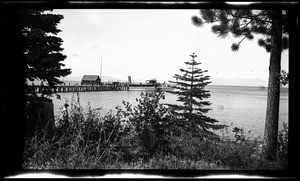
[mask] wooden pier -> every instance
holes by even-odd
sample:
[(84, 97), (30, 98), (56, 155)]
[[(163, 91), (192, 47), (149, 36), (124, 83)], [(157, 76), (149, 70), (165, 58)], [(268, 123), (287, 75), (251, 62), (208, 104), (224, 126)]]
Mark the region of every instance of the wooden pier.
[(145, 83), (147, 84), (143, 83), (138, 83), (140, 84), (136, 83), (134, 84), (129, 84), (130, 87), (156, 87), (159, 85), (153, 84), (149, 84)]
[(127, 91), (129, 90), (129, 86), (127, 85), (61, 85), (57, 86), (54, 88), (50, 88), (49, 86), (33, 85), (28, 85), (28, 89), (30, 89), (37, 93), (41, 93), (45, 90), (51, 90), (51, 91), (59, 93), (60, 92), (85, 92), (102, 91)]

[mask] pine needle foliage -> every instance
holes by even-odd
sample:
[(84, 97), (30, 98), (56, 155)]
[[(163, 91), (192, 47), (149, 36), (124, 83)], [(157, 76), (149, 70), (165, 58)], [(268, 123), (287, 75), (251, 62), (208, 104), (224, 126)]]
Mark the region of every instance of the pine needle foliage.
[(58, 84), (64, 83), (58, 79), (61, 77), (64, 77), (71, 74), (71, 69), (65, 67), (64, 62), (67, 56), (62, 54), (63, 48), (61, 47), (63, 40), (56, 35), (62, 31), (58, 29), (57, 26), (63, 18), (63, 15), (55, 14), (51, 13), (51, 10), (25, 9), (18, 12), (20, 13), (22, 37), (20, 41), (24, 44), (22, 52), (23, 51), (25, 62), (25, 67), (26, 79), (32, 81), (36, 79), (47, 82), (50, 87), (54, 87)]
[(203, 73), (207, 72), (207, 70), (203, 70), (197, 67), (202, 63), (196, 61), (195, 58), (198, 56), (194, 53), (190, 56), (193, 58), (189, 61), (183, 62), (188, 66), (188, 70), (184, 69), (180, 69), (182, 75), (175, 74), (174, 77), (177, 81), (168, 81), (174, 85), (169, 86), (175, 90), (166, 92), (177, 95), (178, 97), (177, 101), (182, 103), (181, 105), (167, 104), (172, 110), (172, 112), (175, 116), (177, 121), (177, 125), (194, 134), (203, 136), (208, 135), (215, 135), (209, 129), (217, 130), (225, 127), (225, 125), (218, 125), (216, 124), (218, 121), (205, 115), (211, 109), (206, 107), (211, 105), (211, 103), (205, 99), (210, 97), (210, 94), (208, 90), (205, 90), (205, 86), (211, 83), (209, 80), (209, 76), (204, 76)]
[[(231, 49), (234, 51), (238, 51), (241, 43), (246, 39), (250, 40), (254, 39), (254, 34), (261, 35), (263, 37), (258, 39), (258, 45), (264, 48), (267, 52), (271, 52), (271, 44), (272, 28), (271, 24), (274, 23), (274, 18), (271, 10), (235, 10), (205, 9), (201, 9), (200, 12), (200, 16), (192, 16), (191, 19), (193, 25), (200, 27), (204, 24), (208, 24), (212, 23), (211, 31), (219, 36), (219, 37), (224, 38), (228, 37), (229, 34), (236, 38), (241, 38), (239, 42), (232, 44)], [(281, 17), (282, 25), (282, 34), (280, 38), (282, 38), (281, 47), (283, 51), (288, 48), (289, 41), (288, 34), (288, 23), (287, 19), (289, 11), (284, 10)]]

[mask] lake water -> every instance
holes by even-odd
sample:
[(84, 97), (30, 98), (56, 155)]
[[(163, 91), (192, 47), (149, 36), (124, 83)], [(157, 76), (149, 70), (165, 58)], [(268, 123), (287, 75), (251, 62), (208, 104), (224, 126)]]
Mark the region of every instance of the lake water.
[[(229, 131), (231, 132), (232, 127), (243, 127), (246, 133), (250, 130), (252, 135), (263, 137), (265, 122), (267, 99), (267, 88), (261, 87), (233, 86), (223, 86), (209, 85), (205, 88), (210, 91), (211, 97), (206, 99), (212, 103), (210, 107), (212, 109), (205, 115), (217, 119), (220, 123), (229, 125), (233, 124)], [(124, 100), (129, 102), (134, 105), (137, 105), (136, 98), (140, 98), (141, 91), (111, 91), (89, 92), (80, 92), (80, 102), (83, 108), (87, 108), (88, 101), (93, 108), (101, 108), (101, 114), (104, 114), (111, 110), (116, 113), (115, 107), (119, 105), (123, 107), (121, 102)], [(288, 89), (282, 87), (280, 97), (279, 126), (279, 128), (282, 128), (282, 122), (288, 122)], [(76, 93), (58, 93), (62, 96), (60, 100), (53, 97), (54, 109), (55, 114), (59, 114), (59, 108), (66, 102), (70, 103), (73, 95), (76, 101), (77, 99)], [(163, 103), (171, 103), (175, 104), (177, 97), (169, 93), (165, 93), (165, 100), (162, 100)]]

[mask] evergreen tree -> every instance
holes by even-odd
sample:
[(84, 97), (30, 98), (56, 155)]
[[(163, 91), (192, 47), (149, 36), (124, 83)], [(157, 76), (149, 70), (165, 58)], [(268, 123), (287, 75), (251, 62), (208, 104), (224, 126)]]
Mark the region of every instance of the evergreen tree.
[(57, 79), (62, 76), (66, 76), (70, 74), (71, 70), (67, 68), (65, 69), (61, 68), (65, 66), (62, 62), (67, 57), (60, 52), (64, 49), (61, 47), (62, 43), (62, 39), (56, 36), (61, 30), (57, 29), (57, 24), (63, 19), (62, 15), (48, 13), (44, 10), (28, 9), (24, 10), (20, 10), (21, 24), (23, 39), (23, 48), (25, 63), (25, 73), (26, 78), (32, 81), (36, 79), (47, 82), (50, 87), (54, 87), (55, 85), (63, 83)]
[(217, 125), (213, 123), (219, 122), (218, 121), (205, 115), (211, 109), (206, 107), (212, 104), (208, 101), (203, 100), (210, 97), (209, 91), (204, 89), (209, 83), (209, 76), (204, 76), (203, 73), (208, 71), (196, 67), (202, 63), (195, 61), (197, 56), (194, 52), (191, 56), (192, 58), (190, 61), (184, 62), (188, 66), (188, 70), (182, 69), (179, 70), (184, 74), (182, 75), (175, 74), (174, 79), (175, 77), (176, 81), (168, 81), (174, 85), (170, 87), (175, 89), (172, 91), (167, 91), (178, 96), (177, 102), (178, 101), (183, 103), (180, 105), (165, 104), (172, 108), (172, 112), (176, 117), (177, 121), (177, 125), (194, 134), (207, 135), (211, 135), (213, 134), (209, 129), (217, 130), (225, 127), (225, 125)]
[(214, 23), (211, 28), (212, 32), (218, 34), (219, 37), (226, 38), (230, 32), (235, 38), (243, 38), (237, 43), (233, 43), (231, 47), (232, 51), (237, 51), (242, 41), (246, 38), (250, 40), (254, 38), (253, 34), (258, 34), (263, 36), (258, 41), (258, 45), (264, 48), (268, 52), (270, 52), (269, 79), (268, 88), (267, 105), (263, 151), (263, 158), (270, 160), (274, 160), (276, 156), (278, 129), (279, 104), (280, 92), (281, 51), (288, 48), (288, 18), (289, 11), (283, 11), (279, 9), (275, 10), (213, 10), (204, 9), (200, 11), (200, 17), (196, 16), (192, 16), (192, 23), (196, 26), (201, 26), (205, 23)]

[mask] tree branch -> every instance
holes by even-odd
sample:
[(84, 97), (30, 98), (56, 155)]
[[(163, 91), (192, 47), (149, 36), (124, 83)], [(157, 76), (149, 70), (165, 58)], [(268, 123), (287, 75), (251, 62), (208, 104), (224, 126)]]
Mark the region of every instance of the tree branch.
[(257, 15), (253, 16), (242, 16), (234, 15), (231, 11), (231, 15), (236, 18), (241, 18), (253, 20), (267, 23), (272, 23), (272, 21), (264, 20), (260, 19), (256, 19), (258, 18), (256, 17), (261, 15), (261, 13)]
[[(249, 33), (245, 34), (246, 35), (242, 38), (243, 39), (239, 41), (238, 45), (239, 45), (243, 42), (241, 41), (244, 41), (245, 37), (246, 39), (247, 37), (250, 33)], [(253, 29), (253, 27), (252, 27), (249, 32), (251, 32)]]
[[(248, 23), (241, 28), (239, 28), (237, 29), (241, 30), (250, 24), (253, 20), (250, 20)], [(230, 30), (225, 33), (226, 34), (232, 31), (233, 27), (232, 25), (230, 29), (228, 29)]]
[(242, 38), (243, 39), (239, 41), (238, 45), (240, 45), (241, 42), (242, 44), (242, 41), (248, 36), (246, 35)]

